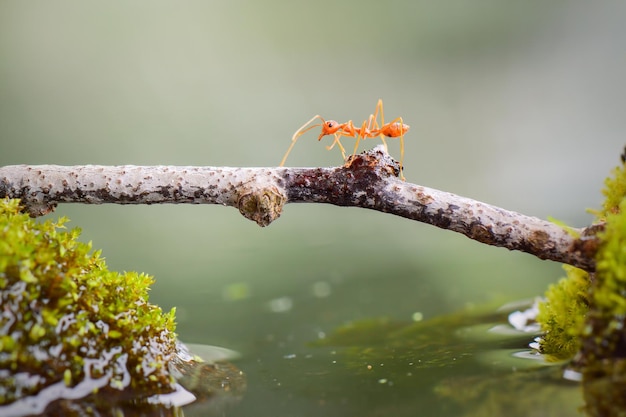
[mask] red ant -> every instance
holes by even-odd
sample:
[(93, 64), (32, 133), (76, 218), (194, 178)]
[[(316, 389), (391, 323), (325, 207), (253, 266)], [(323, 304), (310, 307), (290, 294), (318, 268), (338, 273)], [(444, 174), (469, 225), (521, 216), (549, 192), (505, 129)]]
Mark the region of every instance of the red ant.
[[(297, 130), (292, 137), (292, 141), (279, 166), (283, 166), (289, 154), (300, 136), (306, 132), (318, 126), (321, 126), (321, 131), (318, 140), (327, 135), (334, 135), (335, 139), (331, 145), (326, 147), (329, 150), (338, 145), (342, 153), (344, 160), (346, 159), (345, 149), (340, 141), (340, 136), (353, 137), (357, 139), (353, 153), (356, 154), (361, 139), (380, 137), (387, 151), (387, 146), (385, 137), (395, 138), (400, 137), (400, 150), (401, 154), (400, 163), (400, 177), (404, 180), (402, 172), (404, 152), (404, 134), (409, 130), (410, 126), (403, 123), (402, 117), (395, 118), (392, 122), (385, 124), (384, 119), (383, 102), (379, 99), (374, 114), (370, 115), (367, 121), (364, 121), (360, 128), (355, 127), (351, 120), (345, 123), (339, 123), (333, 120), (324, 120), (321, 116), (317, 115), (312, 118)], [(376, 123), (379, 111), (381, 116), (381, 127)], [(315, 119), (320, 119), (321, 123), (310, 125)]]

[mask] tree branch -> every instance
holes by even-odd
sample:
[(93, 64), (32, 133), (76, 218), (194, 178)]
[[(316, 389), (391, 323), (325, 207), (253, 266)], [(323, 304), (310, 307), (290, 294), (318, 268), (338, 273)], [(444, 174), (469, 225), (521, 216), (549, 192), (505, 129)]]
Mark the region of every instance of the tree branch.
[(399, 180), (399, 164), (387, 154), (381, 145), (369, 151), (348, 157), (344, 166), (328, 168), (255, 168), (156, 166), (95, 166), (19, 165), (0, 167), (0, 197), (20, 198), (31, 216), (39, 216), (52, 212), (57, 203), (118, 204), (218, 204), (237, 207), (244, 216), (265, 227), (279, 217), (285, 203), (305, 202), (361, 207), (389, 213), (457, 232), (482, 243), (530, 253), (540, 258), (566, 263), (590, 271), (596, 269), (593, 258), (599, 244), (595, 234), (602, 229), (602, 224), (580, 229), (565, 229), (551, 222), (527, 216), (463, 197)]

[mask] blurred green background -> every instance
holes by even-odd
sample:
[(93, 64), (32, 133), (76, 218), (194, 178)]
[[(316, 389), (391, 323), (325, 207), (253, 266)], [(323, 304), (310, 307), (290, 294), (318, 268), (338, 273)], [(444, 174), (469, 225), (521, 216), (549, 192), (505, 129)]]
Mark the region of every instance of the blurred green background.
[[(274, 166), (280, 161), (294, 131), (313, 115), (360, 123), (373, 111), (378, 98), (384, 99), (387, 120), (401, 115), (412, 128), (405, 138), (405, 175), (410, 182), (441, 189), (542, 218), (552, 216), (579, 227), (592, 220), (584, 209), (600, 205), (602, 180), (617, 163), (624, 143), (626, 91), (626, 2), (553, 1), (315, 1), (127, 1), (4, 1), (0, 2), (0, 164), (52, 164)], [(285, 394), (273, 391), (272, 371), (284, 366), (283, 355), (306, 351), (306, 343), (348, 321), (381, 315), (408, 320), (415, 311), (428, 318), (472, 304), (537, 296), (561, 275), (559, 265), (475, 243), (459, 235), (381, 213), (319, 205), (288, 205), (279, 220), (263, 230), (233, 209), (216, 206), (107, 206), (61, 205), (54, 214), (68, 216), (95, 248), (102, 248), (111, 269), (144, 271), (156, 277), (151, 300), (166, 309), (178, 307), (178, 332), (183, 341), (224, 346), (242, 352), (241, 366), (249, 375), (249, 395), (236, 413), (259, 411), (257, 398), (281, 398), (267, 414), (307, 409), (316, 399), (286, 400)], [(328, 152), (312, 132), (302, 137), (286, 163), (291, 166), (327, 166), (341, 164), (340, 152)], [(390, 152), (399, 157), (398, 141), (391, 141)]]

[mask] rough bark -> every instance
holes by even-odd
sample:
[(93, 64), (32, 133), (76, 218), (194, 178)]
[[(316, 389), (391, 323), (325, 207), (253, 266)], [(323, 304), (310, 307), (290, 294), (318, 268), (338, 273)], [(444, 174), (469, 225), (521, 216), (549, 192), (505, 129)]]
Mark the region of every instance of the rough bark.
[(95, 166), (19, 165), (0, 167), (0, 197), (20, 198), (32, 217), (50, 213), (58, 203), (114, 204), (218, 204), (237, 207), (241, 213), (261, 226), (266, 226), (280, 216), (284, 203), (319, 203), (366, 208), (400, 216), (457, 232), (482, 243), (530, 253), (540, 258), (570, 264), (592, 272), (595, 268), (593, 259), (598, 243), (596, 233), (603, 225), (595, 225), (581, 229), (566, 229), (548, 221), (510, 211), (457, 195), (398, 180), (399, 164), (387, 154), (381, 145), (362, 154), (348, 157), (344, 166), (328, 168), (249, 168), (170, 166)]

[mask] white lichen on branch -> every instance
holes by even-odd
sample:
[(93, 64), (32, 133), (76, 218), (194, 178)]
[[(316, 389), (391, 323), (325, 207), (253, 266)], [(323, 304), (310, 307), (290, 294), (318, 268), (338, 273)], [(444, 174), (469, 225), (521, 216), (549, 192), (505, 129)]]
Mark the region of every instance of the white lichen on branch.
[(293, 202), (322, 203), (366, 208), (401, 216), (464, 234), (470, 238), (487, 244), (530, 253), (542, 259), (548, 259), (573, 265), (590, 271), (594, 269), (593, 257), (597, 244), (595, 233), (598, 227), (566, 230), (551, 222), (524, 215), (453, 194), (398, 180), (399, 166), (384, 150), (382, 145), (362, 154), (349, 156), (344, 166), (327, 168), (250, 168), (163, 166), (94, 166), (20, 165), (0, 167), (0, 197), (20, 198), (32, 217), (51, 212), (58, 203), (117, 204), (217, 204), (237, 207), (244, 216), (264, 227), (280, 216), (284, 204)]

